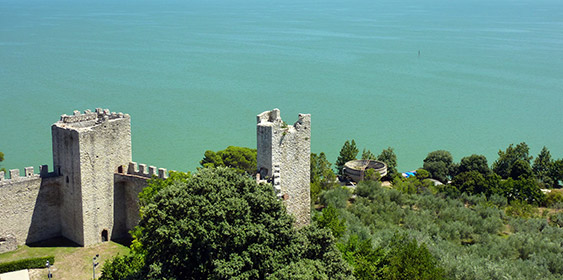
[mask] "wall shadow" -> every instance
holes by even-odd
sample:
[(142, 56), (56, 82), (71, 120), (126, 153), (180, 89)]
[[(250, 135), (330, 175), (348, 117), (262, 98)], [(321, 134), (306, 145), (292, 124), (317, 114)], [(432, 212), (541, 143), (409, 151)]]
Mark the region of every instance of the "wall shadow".
[(80, 245), (64, 237), (60, 236), (32, 243), (26, 244), (30, 247), (81, 247)]
[(61, 177), (56, 177), (52, 178), (42, 178), (38, 193), (35, 202), (26, 240), (26, 244), (35, 244), (40, 241), (50, 239), (61, 236), (60, 208), (62, 199), (60, 179)]

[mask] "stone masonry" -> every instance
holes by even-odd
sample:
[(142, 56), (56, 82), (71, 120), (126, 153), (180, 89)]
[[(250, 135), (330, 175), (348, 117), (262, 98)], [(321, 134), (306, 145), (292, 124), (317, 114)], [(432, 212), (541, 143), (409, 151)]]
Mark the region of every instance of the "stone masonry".
[(0, 172), (0, 252), (12, 250), (18, 245), (40, 241), (55, 237), (62, 236), (82, 246), (94, 244), (112, 239), (129, 237), (129, 231), (137, 224), (139, 217), (138, 194), (147, 184), (147, 179), (155, 176), (166, 179), (166, 170), (132, 162), (130, 117), (126, 114), (112, 113), (108, 110), (96, 109), (95, 113), (87, 109), (83, 114), (76, 110), (73, 115), (62, 115), (59, 121), (52, 125), (52, 141), (54, 170), (50, 173), (46, 165), (40, 166), (40, 174), (35, 174), (33, 167), (26, 167), (24, 176), (20, 176), (18, 169), (10, 170), (9, 179), (5, 179), (4, 172)]
[(275, 109), (257, 115), (257, 162), (258, 176), (271, 182), (278, 196), (283, 199), (289, 213), (294, 215), (298, 227), (310, 224), (310, 151), (311, 119), (310, 114), (300, 114), (294, 125), (288, 125), (282, 121), (279, 109)]
[[(41, 165), (36, 175), (33, 167), (26, 167), (21, 177), (18, 169), (10, 170), (6, 180), (4, 172), (0, 172), (0, 253), (13, 250), (18, 246), (61, 236), (82, 246), (86, 246), (109, 240), (130, 237), (129, 232), (139, 222), (139, 206), (138, 195), (147, 184), (148, 179), (155, 176), (163, 179), (167, 177), (167, 170), (132, 162), (130, 115), (97, 109), (93, 112), (88, 110), (83, 113), (75, 110), (73, 115), (62, 115), (59, 121), (52, 125), (53, 171), (49, 172), (48, 165)], [(288, 212), (295, 216), (297, 227), (310, 223), (310, 198), (309, 194), (310, 166), (310, 114), (300, 114), (298, 121), (292, 126), (281, 121), (279, 109), (275, 109), (258, 115), (257, 133), (258, 167), (259, 175), (270, 180), (280, 198), (285, 202)]]
[(127, 166), (132, 159), (130, 119), (129, 115), (111, 113), (107, 110), (98, 109), (94, 112), (86, 111), (84, 115), (77, 111), (71, 116), (63, 115), (60, 121), (52, 125), (54, 167), (60, 175), (64, 177), (62, 188), (61, 219), (62, 235), (84, 246), (100, 242), (102, 237), (100, 233), (105, 229), (107, 232), (106, 236), (110, 234), (113, 222), (114, 184), (114, 174), (119, 166)]

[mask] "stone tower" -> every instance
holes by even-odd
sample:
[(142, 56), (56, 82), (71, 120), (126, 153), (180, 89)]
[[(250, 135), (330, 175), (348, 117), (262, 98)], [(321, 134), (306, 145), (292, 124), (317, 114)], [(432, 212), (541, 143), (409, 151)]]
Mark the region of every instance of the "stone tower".
[(310, 114), (299, 114), (297, 122), (293, 125), (288, 125), (282, 121), (279, 109), (261, 113), (257, 117), (257, 167), (260, 177), (268, 179), (272, 182), (278, 196), (283, 199), (288, 211), (295, 217), (297, 226), (303, 226), (310, 223), (310, 151), (311, 121)]
[(114, 220), (114, 173), (123, 171), (132, 159), (130, 119), (129, 115), (110, 113), (109, 110), (96, 109), (96, 112), (87, 111), (83, 114), (76, 110), (72, 116), (62, 115), (60, 120), (52, 125), (52, 137), (54, 170), (63, 180), (61, 188), (60, 211), (61, 235), (83, 246), (89, 245), (109, 240), (112, 235)]

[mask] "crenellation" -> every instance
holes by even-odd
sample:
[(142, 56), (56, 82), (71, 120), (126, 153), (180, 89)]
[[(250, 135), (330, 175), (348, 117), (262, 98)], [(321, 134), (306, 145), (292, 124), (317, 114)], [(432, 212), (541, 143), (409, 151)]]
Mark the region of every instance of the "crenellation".
[(68, 124), (83, 122), (92, 121), (96, 121), (96, 123), (104, 122), (104, 121), (123, 118), (127, 118), (131, 117), (127, 114), (119, 113), (112, 112), (110, 113), (109, 109), (95, 108), (97, 109), (93, 112), (90, 110), (85, 110), (83, 114), (80, 113), (80, 111), (76, 110), (73, 111), (73, 115), (67, 115), (65, 114), (61, 115), (60, 121), (63, 123)]
[(270, 111), (266, 111), (262, 113), (257, 116), (257, 122), (258, 124), (263, 123), (263, 124), (274, 123), (280, 123), (282, 122), (279, 109), (276, 108)]
[[(20, 169), (13, 169), (8, 172), (0, 171), (0, 194), (2, 198), (0, 212), (0, 237), (13, 235), (18, 245), (60, 236), (67, 238), (82, 246), (86, 246), (116, 238), (125, 238), (138, 220), (138, 195), (152, 177), (168, 178), (167, 169), (132, 162), (130, 114), (112, 112), (108, 109), (97, 108), (93, 110), (73, 111), (72, 115), (63, 114), (58, 121), (51, 126), (54, 171), (50, 173), (48, 165), (40, 165), (38, 175), (33, 167), (24, 167), (24, 176), (20, 176)], [(288, 212), (296, 217), (296, 225), (301, 226), (308, 224), (310, 219), (309, 205), (310, 115), (300, 114), (295, 125), (288, 125), (282, 121), (279, 108), (257, 115), (258, 155), (257, 161), (260, 174), (256, 177), (260, 183), (262, 178), (271, 182), (277, 196), (286, 205)]]
[(162, 179), (166, 179), (168, 178), (167, 174), (167, 170), (164, 168), (159, 168), (158, 171), (158, 177)]
[(141, 164), (137, 165), (139, 166), (139, 173), (144, 175), (148, 175), (147, 169), (147, 165), (145, 164)]
[[(20, 169), (13, 169), (9, 170), (8, 174), (7, 174), (3, 171), (0, 171), (0, 184), (3, 186), (18, 182), (23, 182), (40, 178), (40, 175), (34, 173), (34, 167), (25, 167), (23, 176), (21, 176), (20, 171)], [(6, 178), (6, 174), (7, 175), (9, 175), (9, 178)]]
[(167, 169), (163, 168), (158, 168), (154, 166), (149, 166), (146, 164), (139, 164), (135, 162), (130, 162), (127, 170), (127, 174), (130, 175), (134, 175), (149, 178), (156, 176), (159, 178), (164, 179), (168, 178)]
[(130, 162), (128, 168), (127, 173), (129, 174), (133, 174), (138, 172), (138, 166), (136, 162)]
[(40, 176), (43, 177), (47, 177), (49, 174), (48, 169), (48, 165), (41, 165), (39, 166), (40, 170)]
[(20, 176), (20, 170), (18, 169), (11, 169), (9, 170), (10, 178), (11, 180), (18, 179)]
[(30, 177), (34, 175), (34, 167), (26, 167), (25, 169), (24, 167), (24, 172), (26, 177)]
[(157, 174), (157, 168), (154, 166), (149, 166), (149, 176), (151, 176), (152, 178), (152, 176)]

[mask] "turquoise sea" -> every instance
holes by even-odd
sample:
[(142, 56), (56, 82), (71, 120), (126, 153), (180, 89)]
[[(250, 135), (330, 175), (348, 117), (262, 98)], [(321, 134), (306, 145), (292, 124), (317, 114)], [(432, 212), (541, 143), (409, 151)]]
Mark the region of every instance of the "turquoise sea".
[(333, 163), (345, 139), (355, 139), (360, 149), (367, 148), (377, 154), (388, 146), (395, 147), (401, 172), (419, 167), (428, 152), (440, 149), (450, 150), (456, 161), (473, 153), (486, 155), (491, 164), (499, 151), (512, 143), (527, 142), (535, 156), (545, 144), (556, 158), (563, 157), (563, 2), (556, 0), (250, 0), (167, 1), (125, 0), (78, 1), (0, 0), (0, 150), (7, 156), (3, 165), (6, 169), (52, 164), (50, 126), (61, 114), (99, 107), (131, 114), (132, 121), (133, 161), (181, 171), (195, 170), (206, 149), (219, 150), (231, 145), (256, 147), (255, 116), (264, 111), (279, 107), (285, 122), (294, 123), (298, 113), (312, 113), (312, 152), (325, 151)]

